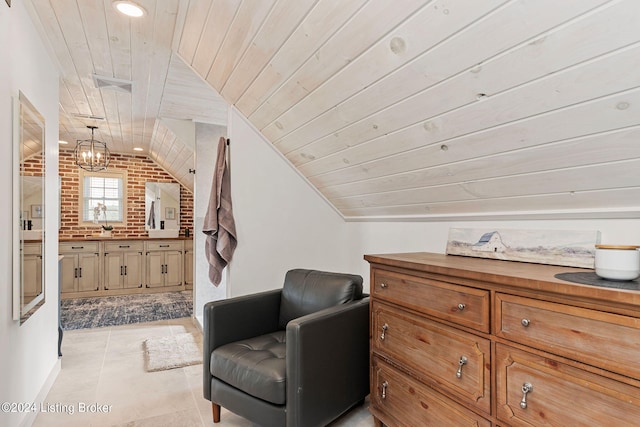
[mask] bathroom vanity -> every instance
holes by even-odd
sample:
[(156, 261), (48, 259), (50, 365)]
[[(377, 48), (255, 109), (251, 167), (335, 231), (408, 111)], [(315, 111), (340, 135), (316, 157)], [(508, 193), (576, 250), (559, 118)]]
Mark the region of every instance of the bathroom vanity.
[(169, 239), (119, 239), (115, 238), (105, 239), (67, 239), (59, 241), (59, 255), (63, 256), (61, 264), (61, 294), (63, 298), (70, 298), (92, 296), (120, 295), (138, 293), (176, 291), (192, 289), (192, 283), (186, 283), (185, 279), (193, 276), (189, 273), (193, 268), (193, 256), (184, 253), (187, 249), (192, 248), (192, 239), (178, 238)]

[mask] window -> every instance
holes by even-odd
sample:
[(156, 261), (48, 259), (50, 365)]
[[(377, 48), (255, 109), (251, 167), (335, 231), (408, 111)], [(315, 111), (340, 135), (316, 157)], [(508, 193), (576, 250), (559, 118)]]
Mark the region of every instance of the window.
[(126, 199), (125, 195), (126, 183), (126, 172), (106, 173), (94, 173), (81, 171), (80, 176), (80, 199), (82, 208), (80, 212), (80, 222), (94, 222), (94, 209), (100, 203), (106, 205), (106, 212), (100, 212), (98, 220), (102, 224), (105, 220), (105, 213), (107, 222), (124, 222), (126, 207)]

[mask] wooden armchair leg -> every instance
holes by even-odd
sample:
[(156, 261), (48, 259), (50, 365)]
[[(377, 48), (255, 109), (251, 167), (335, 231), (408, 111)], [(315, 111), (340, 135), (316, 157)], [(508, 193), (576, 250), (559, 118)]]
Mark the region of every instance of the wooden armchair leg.
[(220, 412), (221, 408), (220, 405), (216, 404), (217, 403), (212, 402), (213, 422), (215, 423), (219, 423), (220, 421)]

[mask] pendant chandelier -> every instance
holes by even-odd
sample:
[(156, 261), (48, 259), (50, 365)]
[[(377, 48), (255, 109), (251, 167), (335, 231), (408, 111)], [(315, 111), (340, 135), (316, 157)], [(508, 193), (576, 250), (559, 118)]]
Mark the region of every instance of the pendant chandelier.
[(105, 143), (94, 139), (94, 131), (99, 127), (95, 126), (87, 126), (87, 128), (91, 129), (91, 140), (77, 140), (77, 144), (74, 153), (76, 165), (85, 170), (94, 172), (106, 169), (108, 167), (110, 160), (110, 153)]

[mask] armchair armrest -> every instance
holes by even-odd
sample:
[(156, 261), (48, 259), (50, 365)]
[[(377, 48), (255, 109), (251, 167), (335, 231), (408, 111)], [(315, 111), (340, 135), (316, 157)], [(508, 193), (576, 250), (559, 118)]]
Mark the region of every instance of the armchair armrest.
[(279, 311), (281, 294), (281, 289), (217, 301), (209, 302), (204, 306), (203, 319), (203, 345), (204, 397), (210, 400), (211, 392), (211, 384), (210, 363), (211, 353), (214, 349), (226, 344), (248, 338), (261, 335), (278, 330)]
[(342, 413), (366, 397), (369, 392), (369, 297), (353, 302), (328, 308), (293, 320), (287, 326), (286, 334), (287, 348), (286, 358), (287, 368), (287, 425), (326, 425), (333, 418), (325, 419), (328, 414)]

